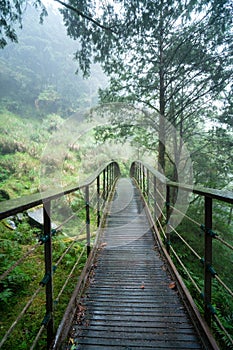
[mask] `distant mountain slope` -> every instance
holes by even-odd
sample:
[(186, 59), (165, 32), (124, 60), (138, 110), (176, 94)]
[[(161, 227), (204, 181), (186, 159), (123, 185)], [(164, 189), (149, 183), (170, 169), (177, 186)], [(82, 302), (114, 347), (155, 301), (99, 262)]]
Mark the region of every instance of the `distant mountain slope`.
[(98, 66), (93, 66), (92, 76), (86, 81), (79, 75), (75, 75), (77, 68), (77, 63), (74, 62), (73, 57), (78, 43), (72, 40), (68, 37), (59, 12), (52, 7), (48, 7), (49, 16), (44, 19), (43, 25), (39, 24), (38, 14), (34, 8), (27, 8), (23, 24), (23, 28), (18, 34), (19, 44), (10, 44), (0, 51), (0, 103), (12, 111), (24, 113), (28, 110), (28, 107), (39, 109), (39, 113), (61, 112), (64, 116), (71, 113), (76, 109), (80, 107), (90, 107), (97, 103), (97, 94), (98, 88), (106, 85), (107, 80), (101, 70)]

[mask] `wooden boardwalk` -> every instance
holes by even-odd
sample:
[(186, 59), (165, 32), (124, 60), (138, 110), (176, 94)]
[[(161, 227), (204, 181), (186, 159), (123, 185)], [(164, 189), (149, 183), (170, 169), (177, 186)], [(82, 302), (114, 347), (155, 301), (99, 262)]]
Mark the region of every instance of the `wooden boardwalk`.
[(107, 350), (116, 349), (139, 349), (143, 350), (150, 349), (174, 349), (178, 350), (203, 349), (194, 327), (176, 290), (170, 288), (171, 279), (161, 258), (157, 244), (154, 239), (145, 214), (140, 205), (139, 194), (130, 179), (119, 179), (116, 192), (107, 221), (106, 229), (103, 235), (101, 248), (97, 255), (94, 271), (73, 323), (70, 335), (76, 345), (75, 349)]

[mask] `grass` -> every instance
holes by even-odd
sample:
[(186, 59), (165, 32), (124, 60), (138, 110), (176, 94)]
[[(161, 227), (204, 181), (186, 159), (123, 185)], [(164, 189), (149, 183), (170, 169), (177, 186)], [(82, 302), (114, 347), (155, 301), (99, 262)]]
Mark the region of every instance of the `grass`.
[[(39, 286), (39, 282), (43, 279), (44, 273), (44, 257), (43, 246), (38, 246), (33, 255), (31, 255), (7, 277), (7, 286), (4, 282), (0, 284), (1, 290), (0, 296), (7, 289), (11, 292), (8, 297), (0, 302), (1, 317), (0, 330), (0, 337), (2, 337), (23, 309), (35, 291)], [(40, 327), (42, 321), (45, 315), (45, 287), (43, 287), (35, 299), (30, 307), (14, 329), (12, 334), (1, 349), (16, 348), (20, 350), (29, 348), (33, 341)], [(61, 263), (58, 265), (53, 277), (54, 289), (54, 298), (55, 300), (65, 282), (68, 275), (77, 258), (78, 258), (85, 244), (84, 242), (78, 242), (73, 245), (71, 250), (67, 253)], [(84, 254), (66, 287), (59, 301), (56, 305), (54, 313), (55, 319), (55, 328), (57, 328), (64, 312), (85, 262), (86, 258)], [(62, 254), (72, 241), (71, 239), (64, 238), (64, 236), (60, 235), (53, 239), (53, 262), (54, 266)], [(21, 252), (15, 257), (15, 261), (26, 251), (32, 246), (28, 244), (26, 245), (19, 244), (14, 249)], [(42, 349), (46, 348), (44, 335), (37, 348)], [(7, 264), (11, 265), (13, 261), (8, 260)]]

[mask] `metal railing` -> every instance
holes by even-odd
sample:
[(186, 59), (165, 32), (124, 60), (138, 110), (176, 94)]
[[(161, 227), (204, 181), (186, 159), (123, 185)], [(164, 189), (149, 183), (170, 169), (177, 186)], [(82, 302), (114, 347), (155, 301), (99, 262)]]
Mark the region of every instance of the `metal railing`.
[[(217, 281), (229, 296), (233, 297), (233, 292), (229, 285), (227, 285), (215, 270), (213, 266), (213, 240), (217, 241), (229, 249), (229, 256), (233, 249), (233, 246), (213, 230), (213, 204), (219, 203), (223, 203), (233, 204), (233, 193), (229, 191), (224, 191), (206, 188), (191, 187), (191, 186), (170, 181), (163, 175), (150, 166), (140, 161), (134, 161), (131, 166), (130, 174), (135, 180), (150, 210), (158, 231), (162, 236), (161, 240), (166, 248), (167, 253), (180, 264), (204, 303), (204, 317), (208, 325), (211, 326), (212, 318), (224, 333), (230, 344), (233, 345), (233, 340), (220, 320), (216, 309), (212, 306), (213, 290), (213, 280)], [(204, 218), (203, 223), (199, 223), (196, 219), (189, 216), (180, 209), (176, 208), (175, 203), (172, 203), (172, 198), (171, 193), (174, 189), (201, 197), (204, 203)], [(182, 214), (185, 219), (189, 220), (190, 224), (198, 226), (199, 231), (204, 232), (204, 256), (201, 256), (172, 224), (171, 215)], [(187, 268), (173, 247), (172, 238), (173, 234), (179, 239), (196, 259), (200, 261), (202, 266), (204, 266), (204, 286), (203, 291), (196, 281), (193, 275)]]
[[(54, 324), (54, 306), (59, 300), (67, 284), (85, 251), (88, 257), (91, 250), (92, 239), (91, 230), (91, 221), (96, 223), (95, 226), (99, 227), (103, 218), (104, 206), (114, 186), (116, 180), (120, 174), (120, 170), (117, 162), (109, 162), (99, 169), (83, 183), (79, 185), (66, 187), (60, 191), (48, 191), (17, 199), (9, 200), (0, 203), (0, 220), (16, 214), (21, 213), (29, 209), (39, 206), (43, 206), (43, 232), (40, 236), (38, 242), (26, 252), (23, 256), (4, 271), (0, 277), (0, 282), (4, 280), (7, 276), (29, 256), (33, 254), (42, 245), (44, 245), (44, 276), (40, 284), (11, 325), (5, 333), (0, 342), (0, 348), (3, 347), (19, 322), (23, 318), (41, 290), (45, 287), (45, 316), (41, 324), (38, 328), (38, 332), (34, 339), (33, 343), (29, 345), (31, 350), (35, 348), (45, 327), (47, 331), (47, 348), (49, 349), (52, 343), (55, 333)], [(54, 264), (53, 252), (52, 245), (53, 245), (52, 238), (61, 228), (64, 225), (78, 215), (77, 211), (63, 221), (56, 229), (52, 229), (51, 224), (51, 205), (55, 200), (74, 193), (83, 192), (83, 205), (80, 205), (80, 211), (85, 212), (85, 222), (78, 235), (72, 238), (71, 242)], [(66, 279), (55, 300), (54, 297), (54, 280), (53, 275), (58, 266), (62, 261), (65, 255), (73, 249), (75, 243), (79, 241), (79, 237), (82, 232), (86, 232), (86, 243)]]

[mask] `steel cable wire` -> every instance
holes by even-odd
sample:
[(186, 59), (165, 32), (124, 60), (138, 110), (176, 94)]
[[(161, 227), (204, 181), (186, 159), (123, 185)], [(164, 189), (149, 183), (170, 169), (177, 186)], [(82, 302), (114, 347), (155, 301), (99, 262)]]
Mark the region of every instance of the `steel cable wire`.
[[(220, 277), (216, 275), (215, 277), (218, 281), (228, 292), (232, 297), (233, 295), (233, 291), (224, 283)], [(232, 246), (220, 237), (219, 236), (215, 236), (214, 238), (219, 241), (226, 246), (232, 250), (233, 250), (233, 246)], [(191, 221), (199, 226), (200, 226), (200, 224), (186, 215), (184, 215), (185, 217)], [(183, 239), (172, 226), (171, 226), (176, 234), (177, 234), (182, 241), (187, 245)], [(182, 214), (183, 214), (182, 212), (175, 208), (176, 207), (170, 206), (174, 209)], [(199, 255), (198, 258), (200, 258)], [(193, 249), (192, 251), (194, 252)]]
[[(185, 266), (173, 248), (172, 246), (171, 249), (173, 253), (177, 260), (180, 264), (199, 293), (201, 293), (200, 289)], [(230, 335), (225, 328), (222, 323), (217, 316), (218, 315), (213, 314), (214, 317), (219, 326), (226, 335), (228, 338), (231, 344), (233, 345), (233, 340)], [(199, 223), (178, 209), (173, 206), (169, 205), (173, 210), (181, 214), (190, 221), (199, 227), (204, 226)], [(198, 259), (202, 259), (199, 255), (177, 231), (171, 226), (172, 228), (178, 236), (184, 243), (195, 255)], [(212, 237), (214, 238), (230, 249), (233, 250), (233, 246), (222, 238), (220, 237), (216, 234), (215, 233)], [(221, 279), (221, 278), (216, 275), (214, 276), (217, 280), (228, 292), (231, 296), (233, 296), (233, 292), (226, 285)], [(166, 239), (166, 235), (164, 230), (160, 221), (158, 221), (158, 223), (163, 234)], [(164, 201), (166, 202), (166, 200), (157, 188), (156, 190), (157, 192)], [(161, 212), (163, 217), (166, 219), (166, 218), (158, 204), (156, 203)], [(153, 198), (155, 197), (154, 196), (151, 192), (149, 186), (149, 195)], [(151, 181), (149, 177), (149, 184), (153, 183)]]
[[(188, 270), (185, 266), (182, 261), (179, 257), (176, 252), (173, 248), (174, 247), (170, 247), (171, 250), (179, 263), (187, 274), (189, 278), (199, 293), (201, 294), (201, 290), (200, 289), (190, 274)], [(223, 325), (219, 319), (216, 315), (212, 315), (216, 318), (218, 324), (224, 332), (228, 338), (231, 342), (233, 345), (233, 341), (231, 337), (224, 327)], [(229, 293), (233, 296), (233, 294), (231, 290), (224, 284), (218, 276), (215, 276), (216, 280), (217, 278), (221, 284), (227, 289)]]
[[(80, 255), (76, 262), (72, 268), (63, 285), (55, 301), (57, 304), (59, 300), (71, 277), (73, 273), (84, 253), (86, 249), (86, 247), (85, 246), (82, 250)], [(78, 241), (79, 236), (77, 236), (77, 238), (73, 241), (72, 242), (63, 253), (57, 262), (55, 266), (56, 269), (59, 264), (60, 264), (64, 257), (70, 250), (74, 244)], [(42, 333), (45, 327), (45, 325), (42, 325), (38, 332), (36, 337), (30, 349), (31, 350), (33, 350), (37, 344)], [(61, 224), (56, 228), (59, 229), (65, 224), (69, 221), (75, 216), (82, 210), (86, 207), (84, 206), (78, 210), (79, 211), (73, 214)], [(79, 235), (84, 231), (85, 227), (83, 227), (80, 232)], [(90, 200), (92, 200), (94, 198), (95, 194), (94, 192)]]
[(170, 204), (170, 208), (174, 209), (176, 211), (192, 222), (200, 227), (202, 225), (187, 215), (183, 212), (182, 212), (178, 209), (171, 205)]
[(162, 233), (165, 239), (167, 238), (166, 234), (164, 230), (160, 221), (158, 219), (158, 223)]
[(40, 291), (43, 287), (42, 285), (40, 286), (39, 286), (30, 299), (25, 306), (16, 319), (12, 324), (8, 330), (5, 334), (0, 343), (0, 349), (2, 346), (5, 342), (9, 336), (13, 331), (15, 327), (26, 312), (31, 305), (34, 300)]
[(171, 224), (170, 226), (172, 229), (176, 234), (183, 242), (193, 253), (199, 260), (203, 259), (201, 257), (189, 244), (177, 231)]
[[(56, 304), (59, 301), (60, 297), (64, 291), (64, 290), (70, 279), (73, 273), (84, 253), (86, 249), (86, 247), (84, 247), (81, 252), (78, 259), (72, 268), (70, 272), (57, 297), (55, 300)], [(63, 253), (59, 259), (58, 260), (54, 267), (56, 269), (59, 264), (60, 264), (64, 257), (69, 251), (72, 247), (78, 240), (79, 236), (76, 236), (78, 237), (74, 240), (72, 242)], [(45, 325), (42, 325), (30, 349), (31, 350), (33, 350), (37, 344), (42, 333), (45, 327)], [(80, 232), (80, 234), (84, 231), (85, 227), (84, 226)]]
[(220, 320), (216, 314), (215, 315), (214, 313), (213, 318), (215, 321), (225, 334), (232, 345), (233, 345), (233, 340), (231, 336), (227, 331)]
[(81, 206), (83, 207), (79, 208), (79, 210), (74, 213), (65, 220), (58, 226), (56, 227), (56, 231), (57, 231), (68, 222), (72, 219), (80, 213), (78, 212), (81, 212), (85, 207), (86, 206)]
[[(0, 277), (0, 281), (2, 280), (9, 275), (10, 272), (24, 261), (29, 255), (33, 253), (36, 248), (41, 245), (41, 242), (39, 242), (37, 243), (17, 261), (4, 272)], [(63, 226), (73, 218), (82, 210), (86, 207), (84, 205), (83, 207), (79, 209), (76, 213), (73, 214), (69, 217), (62, 223), (58, 226), (56, 227), (56, 231), (61, 230), (59, 229)]]
[(222, 280), (218, 275), (215, 275), (216, 280), (227, 290), (229, 294), (233, 297), (233, 292)]
[(156, 191), (164, 201), (165, 203), (166, 201), (166, 200), (162, 193), (159, 191), (157, 187), (156, 186)]
[[(178, 209), (173, 206), (169, 206), (173, 209), (181, 214), (186, 218), (192, 222), (200, 227), (201, 227), (201, 224), (196, 221), (187, 215), (182, 212)], [(219, 241), (230, 249), (233, 250), (233, 246), (224, 240), (224, 239), (217, 235), (215, 235), (214, 238)]]
[(84, 231), (85, 227), (85, 225), (80, 231), (78, 236), (76, 236), (76, 237), (71, 243), (65, 250), (58, 260), (56, 264), (55, 263), (55, 268), (57, 268), (57, 267), (61, 262), (65, 256), (70, 250), (73, 246), (74, 244), (78, 242), (80, 234)]
[(4, 272), (0, 277), (0, 281), (2, 280), (9, 275), (9, 274), (12, 270), (23, 262), (37, 247), (41, 245), (41, 244), (42, 243), (38, 242), (26, 253), (17, 261)]
[(30, 350), (33, 350), (37, 344), (42, 333), (45, 327), (45, 325), (42, 325), (39, 330), (37, 334), (31, 347), (30, 346)]
[[(40, 286), (35, 292), (16, 319), (5, 334), (0, 343), (0, 349), (9, 336), (13, 331), (15, 327), (26, 312), (33, 302), (37, 295), (43, 287), (44, 286)], [(6, 271), (0, 276), (0, 280), (1, 280), (7, 276), (10, 272), (22, 262), (24, 261), (26, 257), (30, 255), (37, 247), (41, 245), (41, 242), (39, 242), (33, 246), (30, 250), (13, 265)], [(78, 240), (79, 239), (75, 239), (65, 251), (60, 258), (56, 264), (55, 267), (57, 267), (64, 257), (72, 247)], [(60, 225), (56, 228), (58, 229), (74, 217), (78, 213), (75, 213), (66, 220)], [(36, 343), (34, 344), (33, 342), (33, 346), (32, 349), (35, 347)], [(79, 232), (82, 233), (84, 229), (84, 228)], [(43, 330), (44, 326), (40, 328)], [(82, 207), (79, 211), (83, 209)]]
[(161, 214), (166, 221), (166, 217), (158, 203), (156, 201), (156, 204), (158, 208), (159, 209)]
[(98, 193), (94, 192), (93, 193), (89, 200), (90, 204), (92, 201), (94, 197), (95, 199), (95, 200), (92, 206), (92, 208), (96, 209), (98, 199), (97, 198), (97, 194)]
[(173, 247), (170, 247), (170, 248), (177, 260), (180, 264), (187, 274), (189, 278), (199, 293), (201, 294), (201, 290), (198, 286), (194, 280), (186, 267), (183, 263), (182, 261), (177, 254)]
[(214, 238), (219, 241), (230, 249), (233, 250), (233, 246), (220, 237), (216, 235)]
[(81, 259), (86, 249), (86, 247), (84, 247), (81, 252), (81, 253), (78, 258), (71, 270), (59, 293), (58, 294), (57, 299), (56, 297), (55, 301), (57, 304), (63, 292), (71, 277), (74, 271)]

